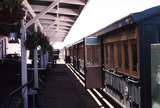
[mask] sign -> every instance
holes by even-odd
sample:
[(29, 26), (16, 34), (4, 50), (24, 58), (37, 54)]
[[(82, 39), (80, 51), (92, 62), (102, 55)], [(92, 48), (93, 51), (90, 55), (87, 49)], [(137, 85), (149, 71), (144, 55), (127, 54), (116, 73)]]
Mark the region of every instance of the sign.
[(96, 37), (88, 37), (86, 38), (85, 39), (85, 45), (96, 45), (100, 44), (100, 40)]
[(17, 35), (17, 33), (13, 32), (12, 31), (9, 35), (9, 43), (19, 43)]

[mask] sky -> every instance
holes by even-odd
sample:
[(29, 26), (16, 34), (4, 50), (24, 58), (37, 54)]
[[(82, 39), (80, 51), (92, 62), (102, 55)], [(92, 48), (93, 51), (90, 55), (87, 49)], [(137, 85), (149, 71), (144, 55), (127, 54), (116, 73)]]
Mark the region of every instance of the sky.
[(160, 5), (160, 0), (89, 0), (89, 1), (83, 10), (79, 17), (75, 23), (72, 27), (69, 33), (65, 39), (63, 43), (59, 43), (54, 44), (54, 48), (64, 48), (62, 47), (73, 43), (81, 39), (82, 38), (87, 36), (99, 30), (121, 18), (126, 16), (129, 14), (137, 12), (142, 11), (149, 8)]

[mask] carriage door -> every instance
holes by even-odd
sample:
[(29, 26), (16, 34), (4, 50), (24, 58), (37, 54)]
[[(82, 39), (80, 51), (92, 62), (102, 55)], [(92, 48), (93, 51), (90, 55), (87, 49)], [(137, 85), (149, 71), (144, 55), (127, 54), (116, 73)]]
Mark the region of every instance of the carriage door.
[(86, 83), (85, 81), (86, 85), (86, 88), (101, 88), (102, 86), (102, 79), (101, 64), (101, 51), (100, 42), (97, 37), (88, 37), (86, 38), (85, 39), (85, 56), (86, 60), (85, 58), (86, 68)]

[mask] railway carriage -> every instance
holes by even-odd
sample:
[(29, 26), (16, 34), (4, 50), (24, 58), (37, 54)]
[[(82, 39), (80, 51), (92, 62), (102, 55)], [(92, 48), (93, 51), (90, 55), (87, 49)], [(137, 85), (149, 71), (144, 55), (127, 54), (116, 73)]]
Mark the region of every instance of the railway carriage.
[(85, 73), (86, 88), (104, 88), (105, 92), (124, 106), (128, 108), (152, 108), (151, 83), (151, 45), (160, 42), (160, 6), (140, 12), (131, 14), (123, 18), (100, 30), (85, 38), (79, 42), (67, 49), (74, 48), (69, 51), (74, 53), (71, 58), (75, 58), (73, 61), (74, 67), (80, 70), (81, 67), (83, 67), (84, 75)]
[(98, 32), (98, 35), (101, 39), (103, 43), (103, 51), (104, 53), (102, 58), (105, 58), (103, 60), (103, 71), (105, 74), (105, 86), (106, 92), (107, 92), (117, 99), (127, 107), (140, 108), (138, 107), (145, 108), (151, 108), (152, 97), (151, 96), (151, 50), (150, 46), (155, 43), (159, 43), (160, 33), (160, 7), (156, 7), (137, 13), (133, 13), (126, 17), (119, 20), (103, 29)]

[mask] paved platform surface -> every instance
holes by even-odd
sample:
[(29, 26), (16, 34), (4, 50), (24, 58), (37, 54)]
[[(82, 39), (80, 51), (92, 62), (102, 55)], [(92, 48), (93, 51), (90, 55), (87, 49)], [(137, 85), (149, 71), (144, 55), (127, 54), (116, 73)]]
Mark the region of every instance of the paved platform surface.
[(40, 107), (41, 108), (97, 108), (98, 105), (96, 103), (88, 93), (85, 89), (78, 81), (75, 77), (66, 66), (65, 64), (57, 64), (52, 70), (52, 71), (48, 73), (48, 76), (46, 84), (43, 90), (42, 91), (42, 95), (40, 95), (40, 101), (39, 99)]

